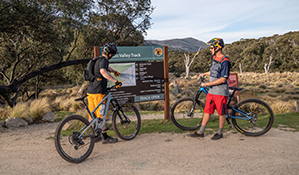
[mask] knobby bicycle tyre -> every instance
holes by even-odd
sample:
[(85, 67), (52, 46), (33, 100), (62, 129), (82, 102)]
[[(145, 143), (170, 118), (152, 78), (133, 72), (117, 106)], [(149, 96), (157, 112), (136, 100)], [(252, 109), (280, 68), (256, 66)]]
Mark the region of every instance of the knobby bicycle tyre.
[(81, 128), (86, 128), (89, 124), (88, 120), (81, 116), (77, 115), (70, 115), (62, 120), (56, 129), (55, 134), (54, 140), (56, 149), (60, 156), (65, 160), (71, 163), (79, 163), (83, 161), (87, 158), (88, 158), (92, 151), (94, 147), (95, 142), (93, 137), (90, 136), (93, 135), (94, 131), (92, 127), (87, 130), (86, 131), (83, 135), (84, 137), (81, 139), (77, 137), (82, 133), (83, 129)]
[[(172, 106), (171, 109), (171, 119), (174, 124), (175, 125), (179, 128), (183, 130), (194, 130), (198, 129), (201, 125), (202, 119), (204, 112), (204, 106), (205, 106), (202, 102), (198, 100), (194, 101), (194, 98), (190, 97), (183, 97), (175, 102)], [(192, 112), (191, 111), (193, 105), (194, 107), (194, 108)]]
[[(270, 106), (265, 102), (261, 100), (252, 98), (250, 99), (246, 99), (236, 104), (235, 108), (244, 111), (249, 115), (253, 117), (254, 118), (250, 121), (242, 119), (240, 119), (232, 118), (232, 122), (237, 131), (247, 136), (259, 136), (264, 134), (270, 130), (273, 124), (274, 120), (274, 115), (272, 110)], [(232, 112), (232, 116), (236, 116), (243, 117), (245, 116), (233, 110)]]
[[(118, 110), (114, 111), (112, 118), (112, 125), (116, 135), (120, 138), (124, 140), (131, 140), (136, 137), (140, 130), (141, 126), (141, 118), (139, 112), (136, 107), (129, 103), (126, 103), (122, 105), (121, 106), (122, 111), (120, 110)], [(127, 117), (128, 120), (126, 120), (126, 118)], [(124, 113), (122, 113), (123, 110)], [(123, 115), (126, 115), (126, 117), (125, 116)]]

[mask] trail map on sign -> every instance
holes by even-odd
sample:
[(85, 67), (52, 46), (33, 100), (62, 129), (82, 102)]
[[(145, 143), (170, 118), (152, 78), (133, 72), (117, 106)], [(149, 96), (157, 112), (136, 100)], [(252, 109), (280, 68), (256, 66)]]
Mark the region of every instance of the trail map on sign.
[[(136, 86), (135, 65), (135, 63), (113, 63), (108, 65), (115, 70), (119, 72), (121, 72), (120, 73), (119, 77), (115, 77), (114, 74), (111, 74), (115, 79), (122, 82), (122, 87), (131, 86)], [(114, 83), (110, 81), (108, 81), (108, 87), (114, 85)]]

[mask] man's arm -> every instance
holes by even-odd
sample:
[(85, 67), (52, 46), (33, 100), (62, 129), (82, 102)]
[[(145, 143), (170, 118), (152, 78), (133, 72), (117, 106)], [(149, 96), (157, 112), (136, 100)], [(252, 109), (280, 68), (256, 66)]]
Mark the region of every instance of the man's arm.
[(118, 72), (110, 67), (108, 67), (108, 71), (114, 73)]
[(101, 70), (100, 68), (100, 73), (108, 80), (114, 82), (114, 83), (118, 81), (114, 78), (108, 73), (106, 69), (102, 68)]
[(198, 79), (201, 77), (205, 76), (210, 75), (210, 71), (208, 72), (203, 73), (198, 76)]

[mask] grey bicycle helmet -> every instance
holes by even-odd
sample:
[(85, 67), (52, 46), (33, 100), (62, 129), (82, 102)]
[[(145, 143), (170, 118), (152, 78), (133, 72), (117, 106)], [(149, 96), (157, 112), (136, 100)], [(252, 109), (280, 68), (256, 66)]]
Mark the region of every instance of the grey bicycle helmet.
[(117, 52), (117, 48), (114, 43), (106, 43), (103, 48), (103, 53), (107, 55), (110, 54), (116, 54)]

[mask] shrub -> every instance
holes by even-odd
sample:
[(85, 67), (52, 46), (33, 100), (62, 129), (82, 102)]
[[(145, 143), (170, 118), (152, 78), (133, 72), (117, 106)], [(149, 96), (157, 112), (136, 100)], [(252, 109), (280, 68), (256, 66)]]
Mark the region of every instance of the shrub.
[(267, 87), (267, 85), (263, 84), (259, 85), (259, 88), (264, 89), (268, 88)]
[(88, 120), (89, 116), (87, 111), (84, 109), (80, 109), (82, 110), (78, 110), (75, 114), (82, 116)]
[(74, 100), (72, 99), (63, 98), (61, 102), (59, 104), (60, 109), (66, 111), (68, 111), (72, 106)]
[(14, 106), (11, 110), (10, 108), (9, 117), (7, 118), (12, 118), (17, 117), (22, 118), (24, 119), (29, 117), (28, 105), (25, 103), (17, 103), (16, 106)]
[(33, 119), (34, 120), (38, 120), (42, 119), (42, 118), (45, 113), (46, 112), (50, 110), (50, 106), (49, 102), (47, 98), (43, 98), (41, 99), (35, 100), (31, 102), (30, 107), (30, 114)]
[(268, 105), (270, 105), (274, 113), (286, 113), (295, 112), (296, 109), (295, 102), (287, 101), (289, 102), (277, 101), (273, 101)]
[(145, 102), (139, 103), (140, 107), (141, 110), (150, 111), (160, 111), (164, 109), (164, 106), (163, 101), (152, 101), (148, 102)]
[(68, 109), (73, 112), (74, 112), (78, 110), (79, 109), (85, 108), (84, 107), (84, 106), (83, 102), (79, 101), (74, 101), (74, 98), (72, 98), (70, 99), (71, 107)]
[(0, 108), (0, 120), (3, 119), (5, 119), (9, 117), (10, 112), (8, 108)]

